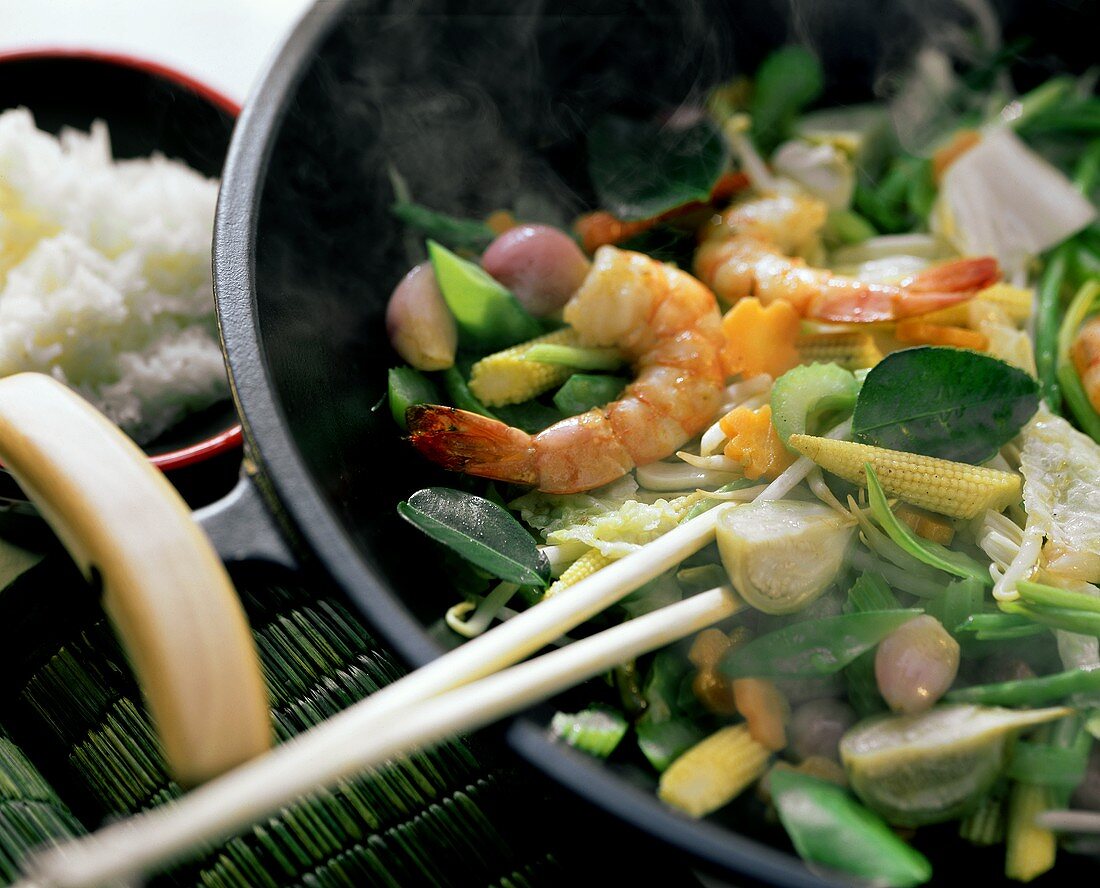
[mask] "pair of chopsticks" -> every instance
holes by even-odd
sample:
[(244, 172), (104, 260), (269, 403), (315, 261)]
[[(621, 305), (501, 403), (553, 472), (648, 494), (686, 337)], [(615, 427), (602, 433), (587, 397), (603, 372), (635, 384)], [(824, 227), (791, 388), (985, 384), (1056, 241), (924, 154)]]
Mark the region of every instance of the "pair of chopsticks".
[(734, 614), (743, 606), (731, 588), (722, 585), (525, 662), (520, 662), (713, 541), (719, 515), (730, 506), (719, 506), (677, 527), (640, 549), (467, 643), (266, 754), (194, 790), (178, 801), (110, 825), (95, 833), (35, 854), (27, 863), (27, 877), (15, 888), (89, 888), (137, 879), (202, 846), (232, 836), (302, 796), (457, 733), (473, 730), (516, 712), (628, 660), (685, 637)]

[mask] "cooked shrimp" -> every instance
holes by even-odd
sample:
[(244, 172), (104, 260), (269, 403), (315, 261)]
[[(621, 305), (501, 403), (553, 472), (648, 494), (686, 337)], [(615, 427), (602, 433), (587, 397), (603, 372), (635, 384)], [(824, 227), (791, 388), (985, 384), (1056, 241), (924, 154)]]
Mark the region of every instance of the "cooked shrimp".
[(987, 257), (966, 258), (948, 262), (894, 284), (877, 284), (837, 275), (826, 269), (808, 267), (803, 259), (789, 255), (811, 244), (826, 217), (823, 203), (800, 195), (774, 194), (736, 204), (705, 232), (706, 238), (695, 255), (695, 274), (721, 298), (732, 303), (745, 296), (756, 296), (764, 305), (781, 298), (791, 303), (803, 317), (840, 322), (882, 322), (924, 314), (968, 299), (1000, 276), (996, 261)]
[(1081, 380), (1082, 386), (1094, 409), (1100, 412), (1100, 315), (1091, 318), (1081, 327), (1074, 341), (1071, 354), (1074, 366)]
[(449, 407), (426, 405), (409, 408), (408, 421), (412, 443), (425, 456), (449, 469), (498, 480), (534, 485), (548, 493), (574, 493), (609, 483), (634, 468), (669, 456), (711, 422), (722, 402), (724, 377), (719, 358), (723, 340), (715, 295), (689, 274), (640, 254), (605, 246), (597, 251), (591, 272), (563, 310), (565, 319), (576, 330), (585, 346), (617, 346), (638, 371), (619, 400), (557, 423), (533, 436), (496, 420)]

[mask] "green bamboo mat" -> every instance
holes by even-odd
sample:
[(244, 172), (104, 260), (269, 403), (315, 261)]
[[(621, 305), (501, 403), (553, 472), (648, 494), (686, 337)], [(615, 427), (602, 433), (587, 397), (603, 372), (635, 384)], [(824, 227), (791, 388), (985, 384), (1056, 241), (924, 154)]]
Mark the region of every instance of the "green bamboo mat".
[(0, 724), (0, 836), (4, 837), (0, 845), (0, 879), (9, 884), (18, 875), (20, 863), (27, 852), (36, 847), (54, 840), (78, 835), (84, 832), (83, 827), (57, 795), (53, 788), (18, 747), (8, 737)]
[[(244, 888), (248, 886), (494, 886), (518, 888), (560, 884), (568, 877), (561, 861), (579, 850), (531, 821), (543, 802), (530, 779), (517, 780), (509, 768), (491, 763), (500, 754), (489, 745), (458, 739), (302, 800), (220, 847), (203, 850), (155, 881), (161, 884)], [(19, 856), (20, 849), (52, 836), (72, 834), (107, 819), (171, 801), (181, 791), (168, 777), (152, 728), (119, 647), (101, 617), (81, 624), (27, 657), (25, 678), (0, 708), (14, 735), (58, 789), (56, 793), (43, 778), (19, 780), (22, 826), (0, 825), (0, 845)], [(274, 724), (279, 739), (289, 738), (399, 677), (402, 671), (337, 597), (266, 578), (238, 583), (249, 613), (271, 695)], [(9, 741), (3, 749), (33, 773), (33, 767)], [(0, 875), (9, 882), (15, 869), (12, 862)], [(20, 631), (33, 631), (33, 620)]]

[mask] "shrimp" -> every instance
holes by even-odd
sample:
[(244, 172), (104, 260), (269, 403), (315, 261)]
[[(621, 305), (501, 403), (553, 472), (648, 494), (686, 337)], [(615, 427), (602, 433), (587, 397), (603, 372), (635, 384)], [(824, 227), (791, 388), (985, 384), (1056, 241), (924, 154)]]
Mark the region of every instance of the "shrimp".
[(1073, 363), (1089, 401), (1096, 411), (1100, 413), (1100, 314), (1085, 322), (1076, 335), (1071, 352)]
[(721, 299), (732, 302), (746, 296), (757, 296), (765, 305), (779, 298), (791, 303), (802, 316), (832, 322), (884, 322), (923, 314), (964, 301), (999, 278), (997, 262), (991, 257), (971, 257), (948, 262), (893, 284), (877, 284), (837, 275), (826, 269), (808, 267), (804, 260), (788, 254), (811, 245), (826, 215), (823, 203), (804, 196), (779, 194), (760, 197), (734, 205), (705, 231), (706, 238), (695, 255), (694, 271)]
[(641, 254), (604, 246), (596, 252), (591, 272), (564, 308), (564, 317), (587, 346), (617, 346), (638, 372), (617, 401), (558, 422), (534, 436), (490, 418), (453, 408), (424, 404), (409, 408), (407, 417), (411, 443), (425, 456), (449, 469), (498, 480), (537, 486), (542, 492), (570, 494), (607, 484), (634, 468), (666, 457), (709, 425), (722, 403), (724, 376), (719, 357), (723, 339), (715, 295), (691, 275)]

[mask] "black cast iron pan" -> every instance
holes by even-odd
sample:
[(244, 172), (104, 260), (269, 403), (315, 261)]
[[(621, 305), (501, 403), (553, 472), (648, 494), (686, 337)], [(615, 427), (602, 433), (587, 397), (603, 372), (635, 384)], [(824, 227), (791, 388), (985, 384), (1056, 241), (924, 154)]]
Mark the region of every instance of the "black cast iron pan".
[[(410, 264), (400, 227), (390, 215), (392, 169), (399, 171), (416, 197), (435, 208), (475, 218), (523, 197), (534, 211), (563, 221), (594, 202), (584, 174), (583, 133), (589, 121), (608, 108), (642, 114), (675, 107), (739, 70), (751, 71), (767, 50), (789, 39), (808, 39), (824, 58), (833, 102), (860, 100), (932, 31), (969, 18), (961, 3), (881, 3), (868, 0), (813, 4), (623, 0), (458, 3), (322, 0), (298, 25), (246, 107), (234, 135), (224, 176), (215, 234), (215, 284), (223, 342), (254, 471), (228, 502), (200, 513), (228, 558), (265, 554), (291, 561), (278, 536), (261, 532), (270, 514), (297, 557), (328, 572), (386, 638), (415, 666), (439, 654), (442, 646), (428, 629), (451, 601), (445, 574), (421, 540), (394, 518), (394, 504), (417, 487), (447, 482), (400, 441), (387, 412), (374, 409), (383, 393), (385, 369), (393, 362), (381, 318), (387, 294)], [(730, 812), (727, 822), (692, 822), (661, 806), (643, 772), (600, 765), (545, 738), (545, 711), (515, 720), (508, 739), (523, 756), (577, 794), (727, 876), (783, 885), (828, 884), (791, 855), (778, 828), (761, 823), (751, 807)], [(1021, 2), (1000, 8), (1013, 33), (1031, 35), (1036, 82), (1060, 69), (1082, 70), (1091, 60), (1096, 7)], [(1001, 873), (1001, 857), (967, 848), (963, 866), (953, 836), (932, 834), (941, 873)], [(1096, 870), (1079, 857), (1058, 874)]]

